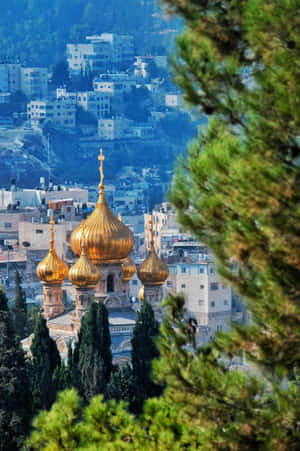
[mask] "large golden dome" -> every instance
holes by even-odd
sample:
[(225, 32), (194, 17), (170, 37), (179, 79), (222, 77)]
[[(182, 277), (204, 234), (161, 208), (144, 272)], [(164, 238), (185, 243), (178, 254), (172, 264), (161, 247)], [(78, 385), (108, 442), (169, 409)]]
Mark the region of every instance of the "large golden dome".
[[(90, 288), (95, 287), (100, 277), (100, 273), (93, 263), (88, 259), (86, 249), (86, 245), (84, 242), (84, 235), (81, 240), (83, 240), (81, 254), (79, 258), (75, 264), (70, 268), (69, 273), (69, 279), (72, 284), (78, 287), (83, 287)], [(82, 223), (82, 229), (83, 235), (85, 234), (85, 228)]]
[(53, 228), (55, 223), (52, 216), (50, 223), (51, 225), (51, 235), (50, 248), (48, 253), (44, 259), (38, 264), (36, 272), (39, 279), (43, 282), (56, 284), (58, 283), (62, 283), (68, 275), (68, 267), (66, 263), (56, 254), (54, 247), (54, 233)]
[(128, 256), (122, 264), (122, 266), (123, 280), (128, 281), (132, 278), (136, 271), (136, 266), (133, 260), (129, 257)]
[(151, 225), (151, 243), (148, 255), (144, 261), (140, 264), (137, 271), (139, 279), (143, 284), (162, 285), (168, 277), (169, 273), (168, 267), (157, 255), (154, 248), (153, 231), (153, 225)]
[[(98, 157), (101, 162), (100, 171), (101, 177), (99, 197), (95, 209), (85, 221), (86, 229), (85, 233), (86, 239), (87, 257), (94, 263), (99, 263), (107, 261), (118, 261), (127, 257), (131, 251), (134, 245), (134, 236), (130, 229), (117, 218), (110, 209), (106, 200), (103, 181), (103, 163), (104, 157), (101, 150), (100, 156)], [(81, 245), (82, 227), (80, 224), (72, 233), (70, 241), (71, 247), (74, 253), (79, 256), (81, 252)]]

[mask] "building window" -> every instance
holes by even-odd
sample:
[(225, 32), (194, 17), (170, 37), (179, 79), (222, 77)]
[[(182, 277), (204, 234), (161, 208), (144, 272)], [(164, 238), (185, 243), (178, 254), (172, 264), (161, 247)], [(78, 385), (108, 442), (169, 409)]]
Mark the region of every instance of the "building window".
[(186, 286), (187, 285), (183, 284), (182, 283), (181, 288), (185, 289), (183, 288), (186, 288)]
[(6, 229), (11, 228), (12, 228), (12, 223), (10, 222), (6, 222), (5, 221), (4, 226)]
[(210, 285), (210, 289), (213, 290), (218, 290), (219, 286), (218, 287), (218, 283), (211, 283)]
[(167, 285), (168, 287), (172, 287), (173, 285), (172, 281), (167, 281)]
[(204, 268), (200, 268), (200, 273), (203, 274), (204, 272)]
[(228, 300), (224, 300), (224, 305), (229, 305)]
[(111, 274), (109, 274), (107, 278), (107, 292), (114, 292), (114, 276)]
[(34, 231), (38, 234), (42, 234), (43, 232), (43, 230), (41, 229), (37, 229)]
[(135, 279), (133, 280), (132, 281), (132, 285), (137, 285), (138, 283), (139, 282)]
[(182, 267), (181, 270), (182, 273), (186, 273), (186, 267)]
[(211, 307), (215, 307), (215, 302), (213, 300), (210, 304)]
[(215, 272), (214, 268), (212, 266), (210, 269), (210, 274), (214, 274)]
[(204, 289), (206, 287), (204, 285), (200, 285), (200, 289)]
[(205, 301), (203, 300), (199, 300), (198, 303), (200, 305), (204, 305)]

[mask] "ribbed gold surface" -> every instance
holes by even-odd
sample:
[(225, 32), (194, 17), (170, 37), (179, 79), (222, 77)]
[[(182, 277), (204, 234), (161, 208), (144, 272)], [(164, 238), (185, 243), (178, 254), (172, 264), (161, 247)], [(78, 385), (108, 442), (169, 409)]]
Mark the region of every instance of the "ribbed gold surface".
[(142, 301), (144, 300), (144, 286), (143, 286), (139, 289), (138, 296), (139, 300)]
[(123, 280), (128, 281), (132, 278), (136, 271), (136, 266), (133, 260), (129, 257), (128, 256), (122, 264)]
[(147, 257), (139, 266), (137, 271), (140, 281), (144, 284), (162, 285), (168, 277), (169, 273), (168, 266), (157, 256), (154, 247), (152, 243)]
[(72, 284), (79, 287), (84, 287), (88, 288), (95, 287), (100, 277), (100, 273), (97, 269), (88, 258), (84, 249), (83, 249), (81, 253), (80, 257), (74, 265), (70, 268), (69, 273), (69, 279)]
[[(85, 234), (87, 253), (88, 258), (94, 263), (100, 263), (107, 260), (112, 261), (124, 259), (129, 255), (134, 245), (134, 236), (130, 229), (120, 221), (116, 217), (110, 209), (107, 203), (104, 190), (99, 195), (98, 202), (95, 209), (85, 222)], [(74, 253), (79, 257), (81, 250), (81, 243), (82, 227), (78, 226), (72, 233), (70, 241), (71, 247)]]
[(54, 248), (50, 248), (49, 252), (43, 260), (38, 264), (36, 272), (39, 279), (44, 282), (51, 283), (62, 283), (68, 275), (68, 267), (66, 263), (57, 255)]

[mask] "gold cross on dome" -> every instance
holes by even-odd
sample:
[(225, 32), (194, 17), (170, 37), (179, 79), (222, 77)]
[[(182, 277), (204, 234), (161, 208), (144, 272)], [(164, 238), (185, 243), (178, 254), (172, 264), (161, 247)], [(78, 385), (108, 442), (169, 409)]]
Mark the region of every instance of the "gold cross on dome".
[(50, 245), (51, 251), (54, 247), (54, 228), (55, 222), (52, 214), (50, 221), (50, 235), (51, 233)]
[(103, 182), (104, 178), (103, 167), (103, 163), (105, 159), (105, 156), (103, 155), (103, 151), (101, 147), (100, 151), (100, 155), (99, 153), (98, 160), (100, 161), (100, 165), (99, 170), (101, 178), (99, 187), (102, 191), (104, 188), (104, 184)]

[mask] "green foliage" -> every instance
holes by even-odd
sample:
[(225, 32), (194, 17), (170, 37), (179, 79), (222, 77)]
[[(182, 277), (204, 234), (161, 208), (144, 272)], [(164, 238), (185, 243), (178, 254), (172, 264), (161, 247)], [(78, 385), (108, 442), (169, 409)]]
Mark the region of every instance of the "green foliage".
[(140, 311), (138, 312), (131, 342), (132, 344), (132, 350), (131, 355), (132, 359), (133, 375), (136, 393), (134, 402), (130, 405), (135, 413), (141, 412), (145, 399), (155, 396), (159, 396), (162, 391), (162, 387), (154, 383), (152, 379), (152, 360), (159, 357), (159, 352), (155, 343), (155, 339), (159, 332), (159, 327), (158, 323), (155, 319), (153, 310), (150, 304), (143, 300)]
[[(30, 376), (32, 389), (33, 403), (33, 409), (36, 412), (42, 409), (49, 409), (56, 397), (56, 384), (58, 383), (53, 380), (53, 375), (55, 371), (61, 364), (60, 356), (55, 343), (53, 339), (50, 337), (46, 322), (46, 321), (40, 314), (37, 319), (34, 331), (34, 337), (30, 348), (32, 356), (30, 363)], [(56, 372), (56, 379), (58, 379), (58, 375)]]
[(14, 325), (16, 334), (20, 337), (21, 340), (28, 336), (27, 317), (27, 313), (26, 296), (25, 292), (22, 288), (21, 283), (21, 277), (18, 271), (16, 271), (15, 276), (15, 296), (13, 309), (14, 315)]
[(53, 69), (51, 81), (51, 87), (56, 88), (63, 87), (70, 88), (70, 78), (69, 74), (68, 63), (64, 60), (62, 60), (55, 64), (55, 65)]
[(124, 103), (125, 105), (124, 112), (127, 117), (137, 122), (147, 122), (150, 114), (150, 107), (152, 104), (151, 95), (149, 91), (146, 87), (141, 87), (139, 88), (133, 87), (130, 93), (124, 95)]
[(115, 400), (118, 402), (122, 400), (128, 404), (130, 410), (134, 412), (134, 410), (136, 403), (136, 395), (137, 389), (133, 375), (132, 368), (127, 364), (112, 372), (110, 380), (106, 390), (106, 398)]
[(29, 425), (31, 417), (31, 402), (30, 391), (24, 356), (19, 340), (15, 336), (12, 319), (7, 304), (7, 299), (4, 292), (0, 289), (0, 438), (0, 446), (1, 450), (15, 450), (20, 449), (25, 437), (29, 430)]
[(72, 377), (72, 384), (78, 388), (85, 401), (89, 400), (94, 396), (105, 392), (106, 386), (109, 381), (112, 368), (112, 356), (110, 348), (111, 344), (108, 321), (108, 314), (106, 308), (102, 302), (97, 303), (93, 302), (82, 321), (81, 327), (73, 356), (71, 356), (71, 350), (69, 350), (69, 366)]

